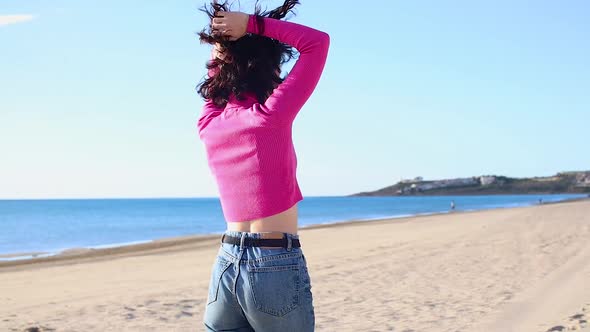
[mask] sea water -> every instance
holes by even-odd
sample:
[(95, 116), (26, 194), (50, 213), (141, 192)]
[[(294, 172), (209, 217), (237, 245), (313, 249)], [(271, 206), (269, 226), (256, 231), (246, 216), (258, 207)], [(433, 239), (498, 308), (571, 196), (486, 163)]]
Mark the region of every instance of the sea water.
[[(103, 248), (144, 242), (160, 238), (200, 234), (217, 234), (224, 231), (225, 223), (218, 198), (155, 198), (151, 199), (61, 199), (39, 200), (0, 200), (0, 254), (42, 252), (50, 254), (71, 248)], [(299, 222), (302, 227), (314, 224), (335, 223), (353, 220), (369, 220), (390, 217), (398, 217), (449, 212), (450, 202), (454, 200), (457, 211), (466, 211), (524, 206), (538, 204), (540, 198), (545, 202), (555, 202), (584, 196), (582, 195), (503, 195), (481, 196), (440, 196), (356, 197), (347, 196), (329, 197), (306, 197), (299, 204)], [(0, 260), (29, 258), (25, 255), (21, 257), (4, 258)]]

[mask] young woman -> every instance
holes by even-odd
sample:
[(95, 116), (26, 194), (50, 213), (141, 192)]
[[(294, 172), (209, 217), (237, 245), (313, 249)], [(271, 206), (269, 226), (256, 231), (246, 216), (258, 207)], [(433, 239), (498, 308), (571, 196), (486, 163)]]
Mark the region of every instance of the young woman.
[[(205, 100), (205, 106), (198, 120), (198, 132), (206, 150), (209, 167), (217, 182), (223, 214), (228, 223), (212, 272), (204, 320), (207, 331), (305, 332), (313, 331), (315, 321), (310, 279), (305, 258), (299, 241), (297, 203), (303, 199), (296, 177), (297, 160), (292, 140), (292, 123), (318, 83), (326, 61), (329, 45), (329, 36), (325, 33), (302, 25), (281, 21), (299, 2), (288, 0), (280, 7), (271, 11), (252, 15), (228, 11), (228, 6), (215, 3), (206, 11), (212, 20), (209, 31), (200, 33), (200, 41), (214, 45), (213, 58), (208, 64), (209, 74), (198, 90)], [(294, 56), (293, 47), (299, 52), (299, 58), (286, 78), (280, 78), (281, 66)]]

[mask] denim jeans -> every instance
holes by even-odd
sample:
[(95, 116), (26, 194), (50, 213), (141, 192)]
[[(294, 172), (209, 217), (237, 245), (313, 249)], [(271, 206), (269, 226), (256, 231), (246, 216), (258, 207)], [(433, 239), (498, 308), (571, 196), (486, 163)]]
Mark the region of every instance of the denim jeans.
[[(311, 285), (306, 262), (301, 248), (266, 248), (245, 246), (241, 245), (222, 243), (212, 271), (204, 320), (206, 331), (302, 332), (314, 331), (315, 318), (312, 300)], [(232, 236), (242, 238), (261, 238), (261, 233), (225, 231), (226, 236)], [(298, 235), (283, 233), (288, 238), (297, 239)]]

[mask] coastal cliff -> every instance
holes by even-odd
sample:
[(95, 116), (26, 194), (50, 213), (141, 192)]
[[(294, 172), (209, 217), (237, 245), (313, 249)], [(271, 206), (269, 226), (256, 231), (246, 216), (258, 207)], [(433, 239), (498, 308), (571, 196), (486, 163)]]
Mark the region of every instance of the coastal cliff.
[(395, 184), (374, 191), (357, 193), (349, 196), (401, 196), (424, 195), (467, 195), (510, 194), (546, 194), (569, 193), (590, 193), (590, 171), (577, 171), (575, 172), (563, 172), (547, 177), (513, 178), (504, 176), (490, 175), (477, 176), (462, 178), (434, 180), (424, 180), (421, 176), (410, 180), (403, 180)]

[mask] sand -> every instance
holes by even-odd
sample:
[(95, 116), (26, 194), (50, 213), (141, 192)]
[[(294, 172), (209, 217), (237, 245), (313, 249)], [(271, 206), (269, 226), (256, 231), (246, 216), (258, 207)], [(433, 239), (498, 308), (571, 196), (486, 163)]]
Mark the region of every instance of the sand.
[[(317, 331), (435, 331), (565, 331), (574, 326), (581, 327), (590, 316), (590, 200), (530, 207), (438, 215), (345, 224), (301, 230), (300, 234), (312, 281)], [(202, 320), (211, 266), (219, 244), (216, 237), (186, 237), (121, 248), (72, 252), (64, 256), (0, 264), (0, 331), (21, 331), (36, 325), (46, 331), (203, 331)]]

